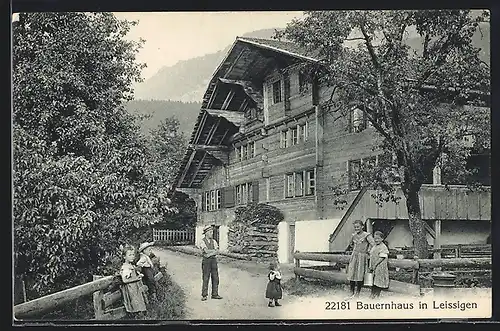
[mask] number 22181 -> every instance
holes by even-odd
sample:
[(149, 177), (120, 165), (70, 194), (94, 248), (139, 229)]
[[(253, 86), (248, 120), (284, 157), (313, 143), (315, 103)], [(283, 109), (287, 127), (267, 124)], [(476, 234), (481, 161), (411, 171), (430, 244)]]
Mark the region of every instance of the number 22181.
[(325, 305), (326, 303), (325, 310), (350, 310), (350, 302), (340, 301), (335, 302), (333, 301), (327, 301), (326, 300)]

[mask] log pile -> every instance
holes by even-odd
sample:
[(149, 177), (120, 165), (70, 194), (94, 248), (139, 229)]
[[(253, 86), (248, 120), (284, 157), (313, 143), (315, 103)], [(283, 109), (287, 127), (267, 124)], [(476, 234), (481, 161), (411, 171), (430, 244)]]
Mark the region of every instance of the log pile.
[(257, 221), (249, 224), (245, 224), (240, 222), (233, 222), (229, 228), (229, 251), (236, 253), (244, 254), (255, 260), (266, 261), (274, 260), (277, 258), (278, 242), (278, 230), (276, 225), (268, 224), (262, 224)]

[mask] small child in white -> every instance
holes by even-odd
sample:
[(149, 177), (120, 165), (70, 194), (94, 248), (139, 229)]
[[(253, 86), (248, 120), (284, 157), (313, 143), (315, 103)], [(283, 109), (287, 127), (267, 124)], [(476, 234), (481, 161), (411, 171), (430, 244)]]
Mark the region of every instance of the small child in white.
[(282, 276), (278, 266), (276, 262), (271, 262), (269, 267), (270, 271), (268, 275), (269, 282), (268, 282), (266, 290), (266, 296), (269, 300), (268, 307), (281, 306), (278, 300), (282, 298), (282, 293), (281, 280)]

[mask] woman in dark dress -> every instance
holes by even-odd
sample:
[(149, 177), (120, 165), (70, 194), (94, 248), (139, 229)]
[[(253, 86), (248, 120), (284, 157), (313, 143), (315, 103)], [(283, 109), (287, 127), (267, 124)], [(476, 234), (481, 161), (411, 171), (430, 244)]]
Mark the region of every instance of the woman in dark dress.
[(269, 282), (268, 282), (266, 290), (266, 296), (269, 300), (268, 307), (281, 306), (278, 300), (282, 298), (282, 293), (281, 280), (282, 276), (278, 266), (276, 263), (272, 262), (269, 267), (270, 271), (268, 275)]

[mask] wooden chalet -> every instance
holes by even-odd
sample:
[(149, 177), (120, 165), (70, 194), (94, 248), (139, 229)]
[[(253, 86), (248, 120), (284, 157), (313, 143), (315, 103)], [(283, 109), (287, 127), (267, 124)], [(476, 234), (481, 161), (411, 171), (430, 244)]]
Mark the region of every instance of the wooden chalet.
[[(337, 119), (319, 106), (330, 97), (331, 88), (317, 84), (300, 72), (301, 64), (320, 62), (316, 55), (288, 42), (238, 37), (225, 58), (215, 71), (204, 95), (201, 109), (176, 178), (175, 189), (188, 193), (197, 203), (197, 240), (201, 239), (201, 229), (208, 224), (214, 224), (221, 249), (228, 250), (228, 226), (233, 219), (235, 207), (252, 202), (264, 202), (275, 206), (284, 212), (285, 220), (278, 227), (279, 236), (278, 257), (281, 262), (291, 262), (294, 250), (312, 251), (345, 250), (354, 218), (362, 219), (370, 230), (377, 228), (384, 230), (392, 247), (411, 245), (404, 199), (397, 205), (387, 204), (381, 207), (374, 203), (369, 190), (362, 188), (352, 179), (361, 162), (376, 162), (379, 154), (371, 148), (378, 142), (378, 134), (362, 119), (362, 112), (354, 108), (348, 118)], [(447, 190), (441, 185), (440, 172), (437, 168), (433, 177), (421, 190), (423, 215), (428, 222), (430, 243), (438, 246), (442, 243), (485, 243), (490, 233), (490, 194), (487, 188), (482, 193), (468, 194), (461, 185), (456, 185)], [(334, 203), (335, 196), (330, 187), (346, 176), (351, 189), (345, 209), (339, 209)]]

